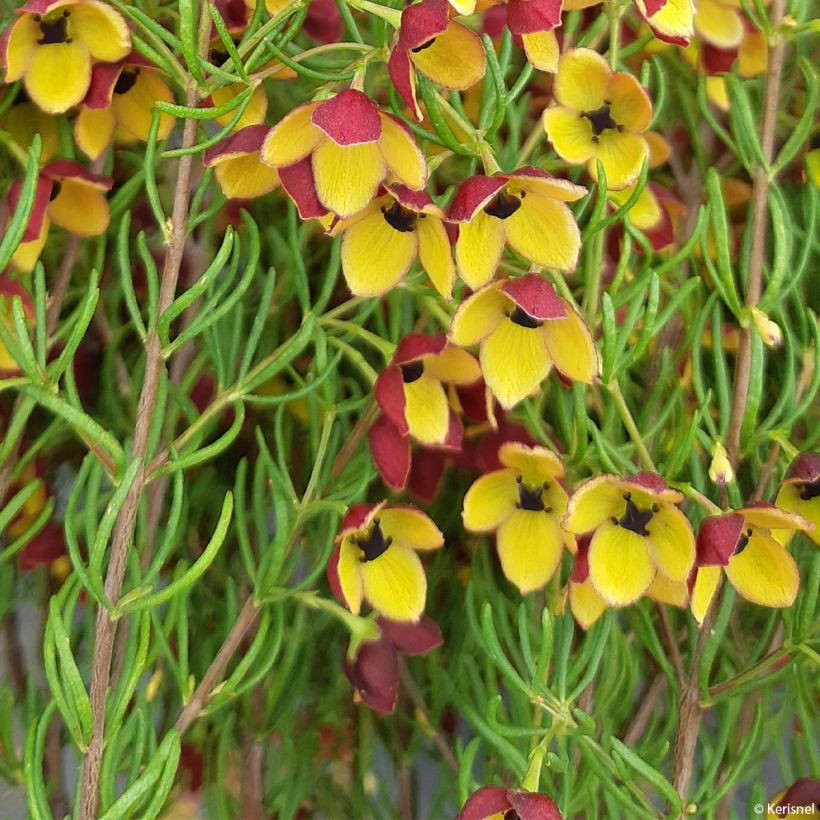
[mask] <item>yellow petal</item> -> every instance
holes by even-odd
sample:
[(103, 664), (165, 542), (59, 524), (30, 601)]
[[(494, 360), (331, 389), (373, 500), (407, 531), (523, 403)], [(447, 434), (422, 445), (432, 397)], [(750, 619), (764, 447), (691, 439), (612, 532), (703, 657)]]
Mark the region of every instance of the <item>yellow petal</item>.
[(40, 28), (33, 15), (27, 13), (21, 15), (13, 25), (9, 34), (6, 49), (5, 82), (10, 83), (19, 79), (24, 75), (30, 64), (35, 51), (38, 47), (37, 41), (42, 37)]
[(37, 262), (48, 237), (48, 233), (50, 225), (49, 221), (46, 217), (42, 223), (38, 237), (32, 241), (20, 243), (11, 260), (12, 264), (17, 270), (28, 273), (33, 270)]
[(354, 615), (359, 615), (363, 594), (363, 587), (360, 557), (360, 549), (352, 543), (349, 537), (345, 537), (341, 542), (338, 566), (338, 576), (342, 592), (349, 608)]
[(739, 74), (743, 77), (753, 77), (766, 71), (768, 63), (768, 45), (766, 35), (762, 32), (746, 32), (738, 53), (738, 64)]
[[(667, 0), (664, 6), (654, 14), (648, 17), (648, 21), (657, 32), (667, 37), (688, 40), (693, 36), (693, 26), (694, 6), (692, 0)], [(646, 8), (643, 0), (636, 0), (638, 6), (642, 13), (646, 15)]]
[(723, 3), (719, 3), (714, 0), (698, 0), (694, 20), (694, 26), (696, 33), (707, 42), (721, 49), (734, 49), (741, 45), (744, 34), (744, 26), (740, 13)]
[(595, 589), (588, 578), (582, 584), (571, 582), (569, 586), (569, 600), (572, 613), (583, 629), (587, 629), (603, 615), (607, 608), (607, 603)]
[(673, 582), (685, 582), (694, 563), (695, 557), (695, 538), (689, 521), (678, 508), (670, 505), (663, 505), (653, 516), (647, 525), (650, 554), (660, 573)]
[[(263, 123), (267, 112), (267, 99), (262, 86), (258, 86), (252, 93), (248, 104), (234, 128), (235, 132), (245, 127)], [(222, 106), (248, 87), (241, 83), (236, 83), (214, 90), (211, 94), (212, 102), (214, 107)], [(237, 113), (236, 108), (223, 115), (214, 119), (221, 125), (226, 127)]]
[(433, 521), (421, 511), (410, 507), (390, 507), (380, 511), (378, 515), (384, 535), (393, 538), (394, 542), (413, 549), (429, 551), (440, 548), (444, 542), (442, 533)]
[(343, 232), (341, 244), (341, 260), (344, 275), (352, 294), (364, 296), (375, 296), (384, 294), (396, 285), (404, 276), (415, 258), (417, 247), (417, 239), (414, 231), (402, 232), (395, 229), (388, 223), (377, 201), (366, 209), (364, 217), (357, 220)]
[(807, 522), (793, 512), (773, 506), (763, 505), (746, 507), (742, 511), (747, 525), (763, 529), (786, 529), (799, 530), (808, 528)]
[(480, 210), (470, 222), (460, 225), (455, 254), (460, 276), (471, 289), (475, 290), (482, 286), (492, 278), (503, 250), (505, 238), (503, 221)]
[(374, 560), (362, 562), (360, 567), (363, 583), (364, 596), (374, 609), (389, 619), (402, 622), (417, 622), (423, 613), (426, 597), (427, 581), (420, 559), (414, 550), (394, 543), (384, 553)]
[[(124, 94), (113, 93), (111, 106), (121, 127), (141, 141), (147, 141), (152, 119), (152, 111), (157, 100), (171, 103), (175, 100), (170, 89), (156, 71), (141, 69), (132, 87)], [(165, 139), (173, 128), (174, 118), (168, 114), (160, 113), (159, 129), (157, 135), (157, 139)]]
[(450, 23), (445, 32), (437, 36), (431, 45), (419, 51), (410, 53), (410, 58), (417, 68), (437, 84), (453, 90), (465, 90), (480, 81), (485, 72), (486, 58), (483, 46), (478, 36), (472, 31), (457, 23)]
[(310, 154), (324, 138), (323, 132), (312, 124), (311, 117), (319, 102), (299, 106), (288, 114), (274, 127), (265, 140), (262, 151), (262, 161), (277, 167), (292, 165)]
[(570, 499), (566, 516), (562, 524), (567, 531), (581, 535), (591, 532), (613, 517), (620, 518), (625, 511), (626, 503), (623, 496), (624, 492), (617, 479), (609, 475), (601, 475), (586, 481), (577, 488)]
[(404, 384), (405, 406), (405, 415), (411, 435), (423, 444), (431, 445), (440, 444), (445, 441), (449, 427), (449, 415), (450, 409), (444, 389), (439, 381), (424, 373), (418, 379)]
[[(813, 529), (806, 533), (815, 543), (820, 544), (820, 495), (809, 499), (803, 499), (801, 495), (801, 488), (793, 483), (783, 483), (780, 488), (775, 502), (777, 507), (800, 516), (806, 521), (813, 525)], [(771, 529), (771, 536), (784, 546), (794, 534), (795, 529)]]
[(612, 76), (607, 93), (610, 104), (610, 113), (613, 120), (627, 130), (635, 132), (644, 131), (648, 126), (652, 116), (652, 107), (648, 96), (638, 81), (633, 75), (623, 72), (618, 72)]
[[(644, 231), (654, 228), (661, 221), (663, 214), (661, 207), (650, 186), (646, 184), (637, 200), (627, 212), (633, 225)], [(635, 190), (635, 185), (622, 190), (609, 192), (609, 197), (619, 205), (623, 205), (629, 198)]]
[(689, 602), (689, 595), (688, 588), (685, 582), (674, 582), (664, 576), (659, 572), (646, 592), (647, 596), (658, 603), (662, 603), (680, 607), (686, 607)]
[(517, 211), (503, 222), (507, 240), (511, 248), (535, 264), (567, 272), (574, 270), (580, 249), (580, 232), (571, 211), (565, 204), (531, 193), (526, 196)]
[(77, 236), (98, 236), (106, 231), (109, 221), (109, 212), (108, 203), (103, 193), (97, 189), (70, 179), (61, 180), (60, 192), (49, 204), (47, 213), (53, 223)]
[(544, 323), (543, 330), (547, 349), (552, 360), (557, 369), (569, 379), (589, 384), (597, 378), (599, 369), (597, 351), (589, 329), (580, 315), (567, 303), (567, 317), (562, 319), (550, 320)]
[(702, 624), (719, 585), (721, 579), (722, 567), (718, 566), (702, 566), (698, 568), (692, 595), (690, 608), (699, 625)]
[(740, 553), (733, 555), (725, 569), (727, 577), (738, 592), (748, 600), (759, 605), (778, 608), (790, 606), (795, 600), (799, 585), (799, 573), (793, 558), (785, 549), (772, 538), (759, 530), (755, 530)]
[(229, 198), (252, 199), (266, 194), (274, 190), (279, 184), (279, 178), (276, 169), (261, 162), (258, 151), (253, 153), (231, 157), (217, 163), (214, 170), (215, 176), (225, 196)]
[(582, 116), (577, 110), (561, 106), (554, 106), (545, 110), (543, 114), (543, 126), (555, 150), (562, 158), (571, 163), (578, 163), (585, 162), (595, 155), (597, 148), (596, 144), (592, 141), (593, 133), (592, 124), (588, 118)]
[(651, 584), (656, 574), (656, 569), (650, 557), (645, 539), (628, 529), (607, 521), (597, 529), (590, 544), (589, 553), (589, 577), (596, 589), (611, 606), (625, 606), (639, 599)]
[(506, 442), (499, 447), (498, 455), (500, 462), (506, 466), (514, 469), (522, 476), (525, 483), (530, 486), (534, 486), (543, 482), (550, 482), (564, 475), (564, 467), (557, 455), (545, 447), (539, 446), (531, 446), (518, 442)]
[(427, 182), (427, 168), (425, 158), (410, 133), (393, 119), (386, 115), (381, 115), (382, 133), (378, 140), (378, 146), (383, 157), (384, 162), (392, 175), (413, 190), (421, 190)]
[[(635, 183), (644, 161), (648, 156), (648, 145), (641, 135), (609, 129), (603, 132), (599, 138), (597, 159), (601, 159), (606, 175), (608, 189), (619, 189)], [(597, 182), (597, 165), (594, 157), (589, 163), (589, 172)]]
[(509, 409), (534, 391), (550, 371), (551, 363), (541, 328), (527, 328), (506, 319), (481, 343), (480, 362), (485, 381), (503, 407)]
[(74, 41), (83, 43), (87, 49), (96, 60), (107, 62), (115, 62), (127, 56), (131, 47), (130, 36), (126, 22), (120, 14), (109, 6), (96, 0), (84, 0), (84, 2), (70, 5), (69, 31)]
[(727, 87), (725, 78), (721, 76), (706, 76), (706, 82), (707, 96), (713, 104), (724, 112), (728, 112), (730, 106)]
[(522, 34), (522, 40), (527, 58), (531, 65), (542, 72), (557, 73), (560, 50), (554, 30)]
[(595, 111), (604, 105), (607, 89), (612, 72), (606, 60), (598, 53), (589, 49), (581, 48), (568, 51), (561, 57), (554, 85), (554, 95), (559, 103), (582, 112)]
[(82, 106), (75, 122), (75, 140), (83, 152), (92, 159), (97, 159), (103, 152), (110, 142), (112, 138), (116, 121), (111, 107), (100, 109), (90, 109)]
[(465, 528), (474, 532), (487, 532), (495, 530), (515, 511), (519, 496), (518, 485), (516, 481), (517, 471), (507, 468), (489, 473), (477, 479), (467, 491), (463, 504), (462, 517)]
[(418, 252), (419, 260), (437, 291), (445, 299), (449, 302), (455, 277), (455, 268), (452, 255), (452, 250), (446, 230), (441, 220), (431, 215), (420, 215), (416, 224), (416, 231), (418, 239)]
[(380, 151), (375, 143), (365, 143), (346, 146), (338, 145), (330, 139), (322, 141), (313, 153), (312, 161), (316, 190), (319, 201), (327, 208), (340, 216), (349, 216), (364, 208), (375, 196), (379, 186), (385, 175), (385, 168)]
[(6, 130), (14, 142), (26, 153), (33, 142), (34, 135), (40, 135), (42, 143), (40, 161), (41, 165), (47, 163), (57, 152), (59, 148), (59, 133), (56, 120), (43, 112), (31, 102), (16, 102), (4, 115), (0, 116), (0, 129)]
[(507, 310), (511, 310), (511, 301), (494, 287), (491, 286), (473, 295), (461, 304), (454, 315), (450, 333), (451, 339), (455, 344), (466, 347), (477, 343), (494, 331), (505, 318)]
[(476, 0), (449, 0), (451, 6), (461, 15), (470, 15), (474, 13), (476, 8)]
[(427, 357), (424, 362), (424, 372), (440, 381), (463, 385), (468, 385), (477, 381), (481, 376), (480, 365), (473, 355), (452, 344), (448, 344), (440, 355)]
[(517, 509), (497, 530), (497, 549), (504, 575), (524, 594), (542, 588), (558, 569), (563, 552), (563, 539), (556, 520), (550, 513)]
[(25, 87), (31, 99), (43, 110), (49, 113), (62, 113), (83, 99), (89, 87), (91, 74), (90, 54), (84, 43), (76, 42), (60, 43), (38, 46), (33, 53), (24, 78)]

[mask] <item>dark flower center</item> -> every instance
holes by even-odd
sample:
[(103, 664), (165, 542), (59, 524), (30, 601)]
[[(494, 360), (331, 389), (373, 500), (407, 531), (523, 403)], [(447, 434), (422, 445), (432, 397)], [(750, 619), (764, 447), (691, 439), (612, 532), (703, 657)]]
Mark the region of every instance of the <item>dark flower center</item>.
[(395, 201), (389, 208), (382, 207), (381, 211), (388, 224), (397, 231), (402, 232), (410, 232), (414, 230), (417, 217), (415, 212), (405, 208)]
[(800, 485), (799, 495), (802, 500), (808, 501), (820, 496), (820, 479)]
[(135, 86), (139, 72), (138, 68), (124, 70), (122, 71), (114, 87), (114, 94), (123, 95), (130, 91)]
[(400, 366), (404, 383), (411, 383), (416, 381), (422, 376), (424, 368), (423, 362), (422, 360), (418, 360)]
[(503, 220), (508, 218), (521, 207), (521, 198), (509, 194), (504, 191), (500, 191), (483, 209), (486, 214)]
[(503, 816), (503, 820), (520, 820), (520, 816), (515, 809), (511, 808), (505, 812)]
[(432, 46), (437, 39), (438, 38), (434, 37), (429, 40), (421, 45), (411, 50), (414, 54), (422, 51)]
[(612, 118), (610, 112), (610, 104), (607, 102), (596, 111), (586, 112), (582, 115), (587, 118), (591, 124), (594, 134), (593, 141), (597, 142), (600, 135), (604, 130), (613, 129), (622, 130), (622, 127), (617, 124)]
[(63, 10), (59, 16), (53, 16), (51, 15), (47, 18), (34, 17), (39, 24), (43, 37), (37, 41), (40, 45), (50, 44), (70, 43), (72, 41), (68, 33), (68, 26), (69, 10)]
[(648, 531), (646, 527), (655, 512), (658, 512), (658, 506), (653, 504), (651, 509), (640, 510), (631, 499), (631, 493), (627, 493), (623, 496), (627, 503), (625, 514), (620, 519), (613, 517), (612, 522), (640, 536), (645, 537), (649, 535)]
[(752, 531), (749, 527), (741, 536), (739, 540), (737, 548), (735, 549), (734, 556), (738, 555), (745, 549), (749, 542), (749, 540), (752, 535)]
[(61, 190), (62, 185), (59, 180), (54, 180), (52, 183), (52, 187), (49, 199), (50, 202), (55, 200), (59, 194)]
[(535, 488), (532, 488), (523, 483), (523, 479), (520, 475), (517, 479), (518, 484), (519, 500), (516, 506), (520, 509), (528, 511), (539, 512), (550, 512), (552, 508), (547, 508), (543, 501), (542, 494), (549, 486), (547, 482)]
[(517, 306), (513, 312), (509, 316), (510, 320), (519, 326), (531, 329), (539, 328), (543, 325), (543, 321), (532, 316), (522, 309), (521, 307)]
[(389, 537), (385, 538), (378, 519), (374, 519), (372, 527), (368, 535), (360, 538), (352, 538), (353, 542), (364, 552), (364, 561), (367, 562), (375, 560), (385, 553), (392, 543), (393, 538)]

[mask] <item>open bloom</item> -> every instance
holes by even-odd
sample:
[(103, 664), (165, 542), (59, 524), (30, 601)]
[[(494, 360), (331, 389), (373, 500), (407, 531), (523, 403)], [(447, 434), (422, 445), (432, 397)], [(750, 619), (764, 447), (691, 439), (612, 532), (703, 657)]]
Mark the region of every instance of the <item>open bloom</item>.
[(533, 392), (549, 373), (553, 365), (568, 379), (585, 383), (592, 383), (598, 374), (597, 352), (589, 330), (581, 317), (566, 300), (559, 297), (548, 281), (538, 274), (527, 274), (517, 279), (494, 282), (474, 294), (461, 304), (454, 317), (450, 333), (451, 341), (460, 346), (480, 344), (479, 360), (485, 381), (502, 406), (508, 409)]
[(506, 243), (513, 250), (534, 264), (567, 272), (574, 270), (580, 249), (580, 233), (572, 213), (565, 203), (578, 200), (587, 193), (586, 189), (536, 168), (524, 167), (510, 174), (471, 177), (461, 185), (449, 210), (449, 220), (459, 224), (459, 235), (456, 244), (456, 260), (460, 276), (470, 288), (476, 289), (487, 283), (493, 276)]
[(476, 33), (461, 24), (450, 20), (448, 0), (422, 0), (403, 9), (396, 42), (388, 62), (388, 71), (396, 90), (409, 107), (419, 122), (424, 118), (417, 101), (415, 72), (419, 71), (438, 85), (453, 90), (466, 90), (480, 81), (486, 70), (486, 58), (482, 42)]
[(477, 790), (468, 798), (456, 820), (494, 820), (511, 817), (527, 820), (561, 820), (561, 815), (554, 801), (547, 795), (520, 790), (515, 790), (497, 786), (484, 786)]
[(328, 100), (303, 104), (292, 111), (272, 129), (263, 146), (262, 160), (278, 169), (285, 190), (291, 195), (304, 218), (320, 216), (329, 211), (347, 218), (364, 208), (376, 195), (379, 187), (389, 173), (412, 190), (422, 190), (427, 180), (426, 163), (410, 132), (394, 117), (381, 111), (368, 97), (358, 90), (348, 89)]
[(215, 176), (226, 198), (252, 199), (269, 193), (279, 186), (279, 177), (276, 169), (262, 162), (259, 155), (265, 138), (270, 130), (267, 125), (252, 125), (235, 132), (217, 145), (206, 150), (203, 160), (205, 166), (214, 168)]
[(399, 688), (399, 655), (423, 655), (442, 644), (444, 639), (438, 626), (428, 615), (423, 615), (417, 623), (405, 623), (393, 621), (382, 617), (377, 618), (380, 634), (378, 640), (361, 643), (353, 663), (346, 658), (344, 664), (345, 673), (357, 691), (362, 702), (381, 715), (392, 714), (395, 709)]
[(130, 50), (130, 36), (124, 19), (110, 6), (98, 0), (31, 0), (16, 10), (18, 17), (4, 36), (3, 59), (6, 71), (5, 82), (12, 82), (22, 78), (29, 97), (43, 110), (50, 113), (62, 113), (85, 98), (91, 79), (91, 67), (94, 62), (115, 62), (125, 57)]
[[(97, 63), (92, 70), (91, 82), (75, 123), (75, 139), (84, 153), (93, 159), (98, 158), (115, 136), (120, 142), (147, 141), (151, 125), (153, 108), (157, 101), (173, 103), (174, 96), (158, 69), (134, 51), (127, 58), (116, 63)], [(174, 117), (160, 112), (157, 139), (164, 140), (174, 126)]]
[(783, 545), (772, 537), (772, 530), (809, 531), (813, 525), (796, 514), (762, 502), (729, 513), (710, 517), (702, 522), (697, 541), (697, 573), (692, 594), (692, 611), (698, 621), (702, 623), (720, 581), (721, 573), (725, 571), (726, 576), (738, 593), (748, 600), (762, 606), (778, 608), (790, 606), (796, 598), (799, 586), (799, 574), (795, 561)]
[(591, 536), (588, 557), (588, 576), (594, 588), (610, 606), (624, 606), (632, 603), (646, 593), (659, 573), (673, 583), (684, 583), (695, 561), (695, 539), (690, 523), (676, 505), (684, 499), (680, 493), (669, 488), (659, 475), (644, 472), (624, 478), (607, 474), (590, 479), (578, 487), (570, 499), (563, 526), (569, 533)]
[(652, 106), (647, 95), (633, 75), (623, 72), (613, 72), (604, 58), (590, 49), (574, 49), (561, 56), (553, 93), (558, 104), (545, 110), (543, 116), (544, 128), (557, 153), (568, 162), (575, 164), (586, 163), (590, 175), (597, 180), (597, 161), (601, 160), (606, 176), (608, 189), (618, 190), (634, 183), (649, 152), (648, 142), (643, 135), (651, 120)]
[(560, 482), (564, 472), (563, 465), (556, 455), (546, 448), (510, 442), (501, 446), (498, 456), (504, 468), (483, 476), (475, 481), (465, 496), (462, 515), (465, 528), (475, 532), (495, 532), (498, 553), (504, 575), (524, 594), (542, 588), (554, 574), (560, 565), (564, 546), (575, 552), (575, 540), (561, 529), (560, 523), (566, 511), (568, 496)]
[[(775, 503), (777, 507), (796, 514), (812, 524), (813, 528), (806, 533), (820, 546), (820, 453), (803, 453), (795, 458), (790, 467), (787, 476), (782, 483), (777, 495)], [(771, 533), (774, 538), (785, 545), (795, 530), (775, 530)]]
[(360, 612), (362, 601), (366, 600), (375, 610), (385, 617), (398, 622), (417, 622), (423, 614), (427, 587), (426, 575), (416, 550), (430, 551), (443, 546), (443, 534), (424, 513), (410, 506), (385, 507), (383, 502), (377, 505), (358, 504), (351, 507), (342, 522), (335, 549), (328, 564), (328, 579), (334, 593), (355, 615)]
[(403, 185), (387, 185), (384, 194), (378, 197), (355, 216), (337, 221), (330, 233), (334, 235), (341, 234), (341, 264), (346, 281), (353, 295), (376, 296), (386, 293), (401, 281), (417, 257), (438, 292), (446, 299), (450, 299), (455, 273), (450, 241), (444, 225), (444, 215), (426, 192), (413, 190)]

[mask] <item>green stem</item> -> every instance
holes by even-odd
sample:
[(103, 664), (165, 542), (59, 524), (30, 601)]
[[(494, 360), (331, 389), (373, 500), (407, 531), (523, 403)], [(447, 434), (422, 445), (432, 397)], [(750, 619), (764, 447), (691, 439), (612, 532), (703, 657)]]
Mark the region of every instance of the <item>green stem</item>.
[(654, 463), (640, 433), (623, 395), (618, 381), (614, 380), (606, 386), (615, 403), (623, 423), (626, 428), (639, 456), (644, 469), (654, 472), (657, 471)]

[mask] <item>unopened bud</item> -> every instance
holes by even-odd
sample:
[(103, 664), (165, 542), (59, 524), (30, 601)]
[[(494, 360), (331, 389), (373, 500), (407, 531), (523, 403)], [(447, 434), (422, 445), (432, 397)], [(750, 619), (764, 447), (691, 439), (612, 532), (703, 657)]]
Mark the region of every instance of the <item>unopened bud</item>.
[(721, 442), (717, 442), (713, 450), (712, 459), (708, 472), (709, 476), (712, 481), (720, 486), (724, 486), (734, 480), (734, 472), (726, 450)]
[(752, 308), (751, 313), (753, 321), (758, 332), (766, 345), (777, 348), (782, 344), (782, 334), (779, 326), (773, 321), (769, 317), (766, 313), (757, 308)]

